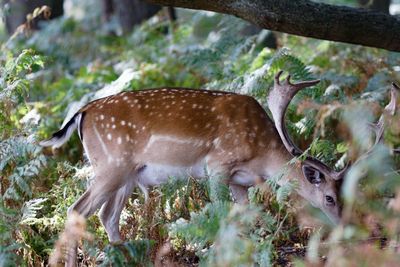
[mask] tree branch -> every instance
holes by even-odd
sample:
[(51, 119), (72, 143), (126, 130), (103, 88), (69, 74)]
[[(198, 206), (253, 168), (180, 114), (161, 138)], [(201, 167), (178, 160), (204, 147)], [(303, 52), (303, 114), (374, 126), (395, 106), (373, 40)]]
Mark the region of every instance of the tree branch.
[(320, 39), (343, 42), (381, 48), (388, 50), (400, 52), (400, 18), (383, 13), (369, 10), (323, 4), (305, 0), (218, 0), (209, 1), (207, 0), (146, 0), (146, 1), (162, 5), (211, 11), (233, 15), (239, 17), (255, 24), (263, 28), (292, 34)]

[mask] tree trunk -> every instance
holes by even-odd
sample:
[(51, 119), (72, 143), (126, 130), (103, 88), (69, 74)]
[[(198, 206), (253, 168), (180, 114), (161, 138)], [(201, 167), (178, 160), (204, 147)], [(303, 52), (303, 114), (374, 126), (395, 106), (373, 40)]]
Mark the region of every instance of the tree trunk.
[(119, 19), (122, 29), (124, 33), (130, 32), (133, 28), (133, 26), (138, 24), (157, 13), (162, 7), (158, 5), (150, 4), (142, 0), (115, 0), (114, 3), (115, 10)]
[(33, 12), (34, 8), (40, 7), (44, 5), (51, 7), (51, 19), (63, 15), (63, 0), (8, 0), (4, 2), (9, 7), (6, 13), (5, 19), (5, 23), (7, 31), (9, 35), (13, 34), (16, 28), (22, 24), (26, 22), (26, 15)]
[(173, 7), (167, 7), (167, 12), (169, 20), (172, 22), (176, 21), (177, 18), (175, 10)]
[(102, 18), (104, 22), (106, 22), (110, 21), (111, 17), (114, 12), (113, 0), (102, 0)]
[(400, 18), (379, 12), (342, 6), (337, 6), (314, 2), (307, 0), (232, 0), (215, 0), (211, 1), (203, 0), (147, 0), (148, 2), (157, 4), (194, 9), (206, 10), (233, 15), (249, 21), (263, 28), (303, 36), (362, 45), (381, 48), (394, 51), (400, 51)]

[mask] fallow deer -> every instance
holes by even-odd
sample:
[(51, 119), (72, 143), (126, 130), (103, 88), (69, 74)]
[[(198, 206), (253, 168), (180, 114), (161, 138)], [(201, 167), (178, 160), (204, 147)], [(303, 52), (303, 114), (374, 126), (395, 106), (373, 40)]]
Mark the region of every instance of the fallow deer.
[[(227, 92), (177, 88), (162, 88), (120, 93), (91, 102), (77, 112), (69, 122), (49, 139), (40, 143), (43, 146), (59, 147), (67, 141), (76, 128), (96, 177), (84, 194), (70, 207), (69, 212), (75, 211), (87, 218), (100, 208), (99, 217), (106, 230), (110, 242), (120, 242), (119, 221), (121, 212), (133, 189), (138, 186), (147, 197), (148, 187), (165, 183), (170, 176), (199, 178), (217, 175), (225, 177), (235, 201), (243, 203), (247, 201), (247, 189), (259, 180), (264, 180), (276, 174), (293, 158), (304, 154), (290, 138), (284, 123), (284, 117), (287, 107), (294, 96), (301, 89), (316, 85), (320, 80), (306, 81), (294, 84), (290, 80), (290, 74), (283, 83), (279, 80), (282, 72), (278, 72), (267, 100), (274, 122), (269, 117), (260, 104), (252, 97)], [(287, 178), (281, 179), (279, 183), (285, 183), (292, 179), (296, 181), (298, 193), (314, 206), (319, 208), (334, 222), (340, 222), (341, 205), (338, 194), (338, 181), (343, 178), (346, 169), (337, 172), (315, 158), (304, 155), (300, 163), (288, 166)], [(76, 257), (75, 252), (69, 255), (66, 265), (74, 266)], [(376, 126), (378, 143), (382, 136), (383, 120), (380, 125)]]

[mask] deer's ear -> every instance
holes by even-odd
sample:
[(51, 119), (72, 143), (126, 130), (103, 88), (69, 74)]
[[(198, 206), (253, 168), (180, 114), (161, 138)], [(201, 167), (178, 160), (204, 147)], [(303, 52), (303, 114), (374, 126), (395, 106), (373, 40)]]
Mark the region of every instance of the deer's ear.
[(325, 182), (325, 175), (316, 169), (308, 165), (304, 164), (302, 167), (303, 174), (310, 183), (315, 185), (317, 186), (324, 182)]

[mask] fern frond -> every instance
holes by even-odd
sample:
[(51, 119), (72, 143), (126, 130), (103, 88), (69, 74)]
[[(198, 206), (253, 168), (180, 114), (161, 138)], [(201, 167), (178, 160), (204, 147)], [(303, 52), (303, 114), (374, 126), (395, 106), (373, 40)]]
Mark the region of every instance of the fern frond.
[(37, 212), (41, 210), (43, 207), (43, 203), (48, 200), (45, 198), (36, 198), (38, 199), (33, 199), (26, 202), (24, 204), (21, 211), (22, 215), (21, 217), (20, 224), (24, 224), (28, 225), (30, 224), (34, 224), (36, 221)]
[(149, 240), (137, 240), (133, 241), (129, 241), (117, 246), (113, 245), (108, 245), (105, 250), (104, 258), (102, 262), (99, 266), (110, 266), (110, 265), (119, 267), (128, 266), (150, 266), (149, 255), (150, 250), (154, 242)]
[(41, 148), (29, 142), (24, 138), (20, 137), (14, 137), (0, 142), (0, 170), (9, 174), (4, 177), (9, 180), (10, 184), (5, 192), (3, 197), (7, 199), (20, 199), (22, 195), (31, 196), (30, 181), (31, 183), (32, 178), (39, 174), (40, 170), (46, 165), (46, 158), (41, 152)]
[(191, 213), (191, 217), (190, 221), (188, 221), (181, 219), (169, 225), (169, 233), (172, 237), (176, 237), (183, 238), (186, 242), (191, 244), (195, 247), (199, 249), (204, 249), (205, 245), (213, 241), (217, 234), (220, 227), (220, 222), (228, 216), (231, 205), (230, 202), (221, 201), (217, 201), (212, 203), (207, 204), (199, 213)]
[(229, 201), (231, 200), (229, 187), (222, 180), (226, 178), (218, 177), (209, 177), (208, 182), (208, 187), (209, 197), (211, 201), (211, 202), (220, 201)]

